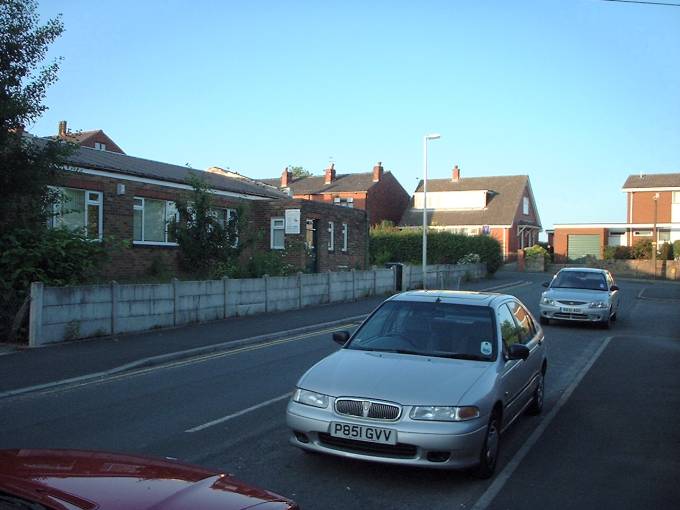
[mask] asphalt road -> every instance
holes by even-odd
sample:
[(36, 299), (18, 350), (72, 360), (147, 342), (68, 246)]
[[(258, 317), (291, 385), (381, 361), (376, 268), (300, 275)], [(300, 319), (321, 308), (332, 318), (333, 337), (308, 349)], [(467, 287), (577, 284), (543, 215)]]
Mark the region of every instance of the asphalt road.
[[(545, 327), (549, 353), (545, 409), (541, 417), (523, 417), (504, 435), (497, 475), (492, 481), (479, 481), (463, 473), (408, 469), (307, 454), (289, 445), (284, 413), (287, 399), (297, 379), (308, 367), (337, 348), (322, 325), (317, 332), (118, 375), (107, 380), (0, 400), (0, 447), (104, 449), (166, 456), (223, 469), (250, 483), (270, 489), (295, 499), (304, 509), (389, 508), (532, 508), (542, 506), (561, 508), (618, 508), (665, 507), (680, 496), (672, 482), (680, 473), (680, 439), (677, 431), (680, 387), (677, 371), (680, 347), (680, 304), (674, 284), (622, 281), (622, 311), (612, 331), (577, 325), (553, 325)], [(479, 285), (485, 287), (516, 283), (505, 291), (518, 296), (536, 314), (544, 275), (508, 273)]]

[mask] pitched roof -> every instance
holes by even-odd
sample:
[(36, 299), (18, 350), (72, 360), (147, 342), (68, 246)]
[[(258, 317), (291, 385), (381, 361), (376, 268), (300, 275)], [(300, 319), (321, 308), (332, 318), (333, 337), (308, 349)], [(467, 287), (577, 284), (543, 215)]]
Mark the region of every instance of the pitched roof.
[(279, 191), (252, 181), (247, 181), (181, 166), (140, 158), (118, 153), (98, 150), (80, 146), (67, 160), (74, 166), (107, 171), (177, 183), (186, 184), (189, 177), (193, 175), (203, 178), (213, 189), (236, 193), (252, 195), (269, 198), (289, 198), (286, 194)]
[(639, 188), (649, 188), (672, 187), (680, 187), (680, 173), (668, 173), (666, 174), (654, 174), (630, 175), (625, 182), (622, 189)]
[(106, 140), (107, 151), (112, 152), (125, 153), (103, 130), (99, 129), (99, 130), (82, 131), (74, 132), (68, 131), (64, 134), (53, 136), (45, 136), (46, 139), (58, 140), (59, 139), (80, 145), (86, 145), (90, 143), (94, 144), (94, 142), (97, 138)]
[[(337, 174), (333, 182), (329, 184), (324, 184), (325, 176), (318, 176), (300, 177), (292, 179), (288, 185), (294, 195), (318, 194), (329, 193), (369, 191), (367, 190), (377, 183), (373, 181), (373, 172), (366, 173)], [(270, 179), (261, 179), (261, 181), (271, 186), (280, 187), (281, 178), (274, 178)], [(385, 175), (391, 172), (387, 171), (383, 175)]]
[[(487, 207), (483, 209), (467, 210), (441, 209), (427, 212), (428, 225), (510, 225), (514, 222), (515, 216), (522, 199), (525, 187), (530, 187), (528, 175), (517, 175), (515, 176), (505, 176), (462, 178), (456, 182), (449, 179), (436, 179), (428, 180), (428, 192), (468, 191), (487, 190)], [(406, 226), (422, 226), (422, 209), (409, 208), (405, 213), (399, 225)], [(527, 224), (541, 224), (534, 204), (532, 204), (537, 221), (533, 222), (527, 221)], [(422, 192), (423, 182), (418, 183), (417, 192)]]

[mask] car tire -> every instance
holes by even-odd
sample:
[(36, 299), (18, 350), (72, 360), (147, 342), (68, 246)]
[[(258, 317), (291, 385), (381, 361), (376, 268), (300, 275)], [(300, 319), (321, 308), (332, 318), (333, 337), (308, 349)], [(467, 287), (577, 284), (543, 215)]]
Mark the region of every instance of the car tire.
[(500, 413), (493, 411), (488, 424), (485, 438), (480, 453), (480, 460), (479, 464), (473, 471), (474, 476), (481, 479), (487, 479), (491, 477), (495, 471), (500, 449)]
[(542, 316), (539, 316), (539, 323), (542, 325), (549, 325), (550, 323), (550, 319)]
[(604, 329), (610, 329), (612, 325), (612, 320), (611, 316), (608, 316), (608, 318), (600, 323), (600, 326)]
[(544, 402), (545, 388), (545, 375), (542, 370), (539, 375), (539, 380), (538, 385), (534, 392), (531, 403), (527, 409), (527, 414), (532, 415), (539, 415), (542, 411)]

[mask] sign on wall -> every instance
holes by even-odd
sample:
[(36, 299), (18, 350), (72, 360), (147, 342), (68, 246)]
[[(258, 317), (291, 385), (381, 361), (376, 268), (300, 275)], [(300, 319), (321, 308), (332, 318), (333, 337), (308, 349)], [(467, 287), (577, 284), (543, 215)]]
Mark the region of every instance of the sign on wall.
[(490, 233), (490, 226), (488, 225), (483, 225), (482, 230), (482, 234), (485, 235), (489, 235)]
[(285, 234), (300, 234), (300, 209), (285, 209)]

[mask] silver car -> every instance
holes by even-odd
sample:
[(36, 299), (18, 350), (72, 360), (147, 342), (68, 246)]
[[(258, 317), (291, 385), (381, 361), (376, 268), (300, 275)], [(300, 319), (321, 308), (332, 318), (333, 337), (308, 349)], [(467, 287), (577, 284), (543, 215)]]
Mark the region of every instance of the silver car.
[(557, 273), (550, 282), (543, 283), (544, 287), (549, 287), (542, 294), (539, 306), (540, 310), (540, 323), (547, 324), (552, 319), (570, 321), (582, 321), (600, 324), (606, 328), (610, 327), (612, 321), (616, 320), (620, 304), (619, 289), (609, 271), (601, 269), (589, 268), (564, 268)]
[(332, 336), (343, 348), (311, 367), (301, 378), (287, 408), (287, 424), (292, 430), (292, 444), (305, 450), (358, 459), (405, 465), (439, 468), (473, 468), (478, 476), (485, 478), (492, 475), (498, 458), (501, 433), (526, 410), (537, 415), (543, 407), (544, 379), (547, 363), (543, 331), (523, 304), (511, 295), (445, 291), (410, 291), (393, 296), (378, 307), (351, 336), (348, 332), (337, 332)]

